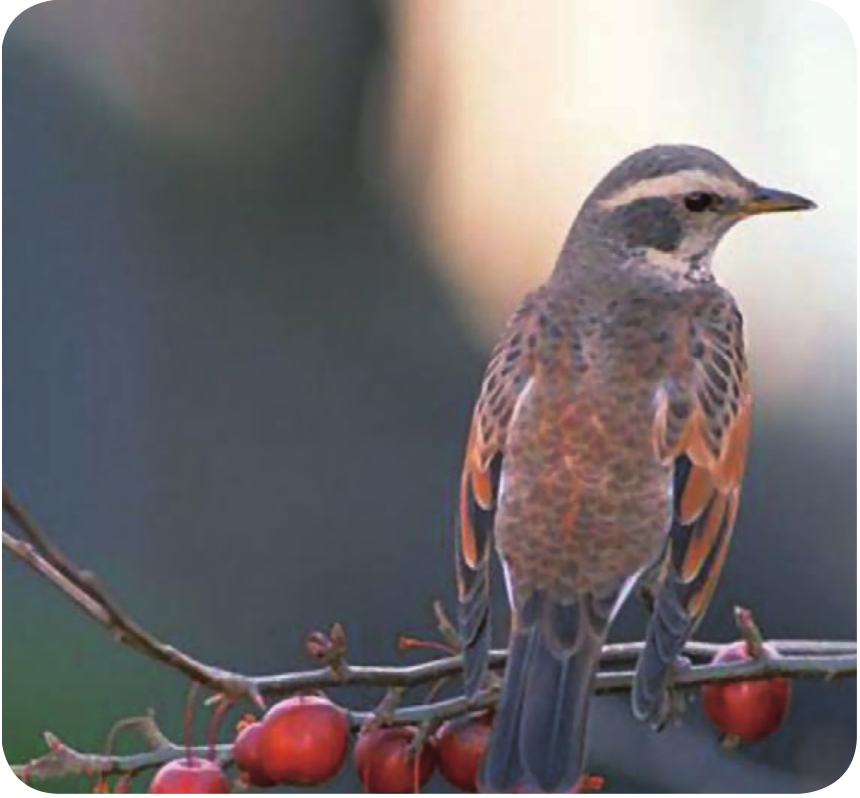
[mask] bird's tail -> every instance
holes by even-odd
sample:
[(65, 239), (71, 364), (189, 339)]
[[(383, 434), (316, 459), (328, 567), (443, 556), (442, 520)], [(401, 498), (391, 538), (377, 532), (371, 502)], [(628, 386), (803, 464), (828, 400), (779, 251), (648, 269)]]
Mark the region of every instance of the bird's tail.
[(481, 792), (510, 792), (516, 788), (562, 794), (574, 788), (584, 772), (585, 736), (590, 695), (609, 618), (591, 616), (583, 603), (564, 605), (547, 601), (535, 623), (513, 631), (503, 690), (480, 780)]

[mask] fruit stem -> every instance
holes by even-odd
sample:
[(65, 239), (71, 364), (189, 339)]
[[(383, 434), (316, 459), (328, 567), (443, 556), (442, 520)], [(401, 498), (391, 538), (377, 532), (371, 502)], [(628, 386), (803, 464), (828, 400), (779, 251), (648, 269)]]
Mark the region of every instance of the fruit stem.
[(192, 751), (192, 728), (194, 709), (194, 705), (200, 685), (196, 682), (192, 682), (187, 695), (184, 710), (184, 743), (186, 750), (186, 764), (191, 765), (193, 760)]
[(751, 610), (738, 606), (734, 607), (734, 614), (735, 622), (746, 644), (748, 653), (755, 659), (767, 659), (767, 654), (764, 645), (764, 640), (760, 630), (755, 621)]
[(207, 732), (208, 755), (209, 761), (216, 762), (216, 749), (218, 734), (223, 718), (235, 702), (235, 698), (221, 696), (212, 714)]

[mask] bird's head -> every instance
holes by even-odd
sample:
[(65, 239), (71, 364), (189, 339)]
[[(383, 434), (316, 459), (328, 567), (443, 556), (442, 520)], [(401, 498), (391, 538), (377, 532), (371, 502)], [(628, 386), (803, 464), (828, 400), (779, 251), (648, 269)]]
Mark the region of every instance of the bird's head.
[(764, 187), (743, 176), (726, 161), (709, 150), (687, 145), (660, 145), (636, 152), (617, 165), (595, 188), (584, 205), (573, 234), (604, 245), (633, 259), (643, 260), (659, 268), (707, 279), (710, 274), (712, 254), (723, 235), (738, 221), (754, 214), (812, 209), (816, 203), (796, 194)]

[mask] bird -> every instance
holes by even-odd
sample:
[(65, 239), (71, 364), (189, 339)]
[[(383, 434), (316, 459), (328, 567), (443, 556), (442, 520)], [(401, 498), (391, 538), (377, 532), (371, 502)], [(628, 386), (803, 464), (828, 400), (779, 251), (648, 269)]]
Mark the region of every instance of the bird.
[(461, 477), (455, 549), (459, 632), (462, 641), (465, 694), (471, 700), (488, 686), (491, 556), (494, 548), (501, 560), (511, 617), (508, 657), (491, 735), (478, 778), (481, 792), (569, 792), (585, 777), (586, 729), (593, 682), (610, 625), (635, 585), (650, 591), (654, 602), (632, 688), (632, 714), (658, 728), (670, 712), (669, 688), (684, 647), (706, 610), (725, 560), (735, 522), (751, 426), (752, 400), (741, 312), (732, 294), (715, 279), (712, 264), (716, 246), (737, 222), (758, 214), (813, 209), (816, 203), (794, 193), (768, 188), (748, 179), (715, 152), (693, 145), (657, 145), (633, 153), (612, 168), (588, 195), (571, 226), (549, 278), (521, 301), (491, 354), (471, 420)]

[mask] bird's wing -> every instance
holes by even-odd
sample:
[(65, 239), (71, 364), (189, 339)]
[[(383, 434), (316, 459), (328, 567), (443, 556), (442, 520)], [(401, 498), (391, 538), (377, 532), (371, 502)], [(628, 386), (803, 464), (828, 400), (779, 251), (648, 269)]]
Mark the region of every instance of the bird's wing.
[(686, 379), (676, 379), (660, 394), (654, 428), (655, 449), (661, 461), (674, 464), (674, 496), (673, 517), (658, 595), (634, 692), (634, 710), (638, 716), (654, 719), (667, 682), (667, 673), (707, 609), (725, 560), (737, 512), (751, 426), (752, 402), (743, 342), (742, 317), (733, 303), (724, 300), (702, 304), (680, 333), (680, 358), (685, 364)]
[(701, 308), (687, 330), (692, 371), (688, 385), (674, 396), (666, 391), (658, 409), (655, 430), (658, 454), (662, 460), (673, 459), (675, 466), (674, 493), (674, 514), (671, 534), (671, 565), (682, 586), (683, 604), (696, 623), (701, 618), (711, 597), (725, 557), (737, 510), (751, 426), (752, 400), (744, 351), (742, 317), (733, 304), (722, 302)]
[(489, 571), (492, 546), (492, 534), (508, 428), (518, 400), (531, 375), (537, 338), (535, 319), (535, 295), (528, 295), (511, 319), (503, 336), (493, 351), (473, 414), (465, 455), (461, 481), (456, 558), (460, 630), (466, 666), (466, 692), (471, 695), (477, 691), (484, 673), (489, 646)]

